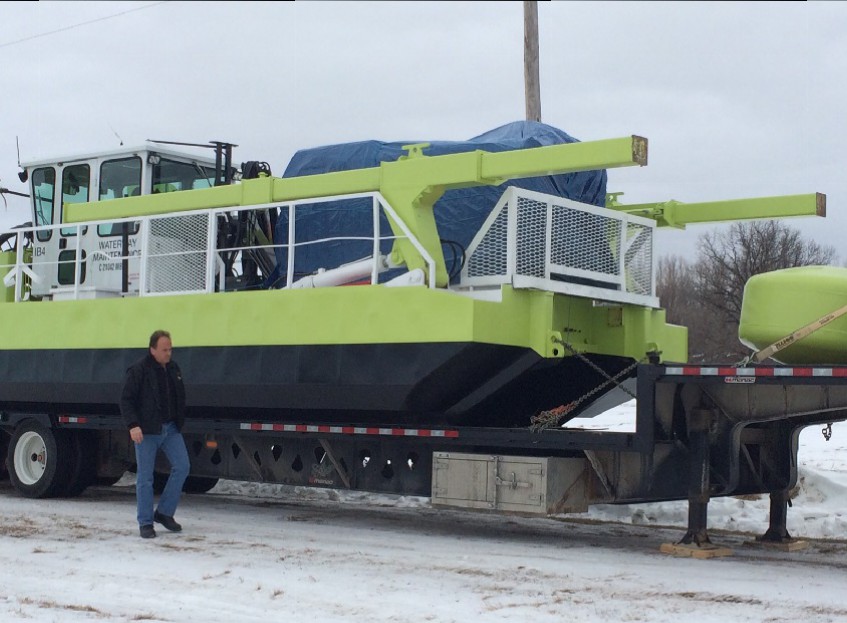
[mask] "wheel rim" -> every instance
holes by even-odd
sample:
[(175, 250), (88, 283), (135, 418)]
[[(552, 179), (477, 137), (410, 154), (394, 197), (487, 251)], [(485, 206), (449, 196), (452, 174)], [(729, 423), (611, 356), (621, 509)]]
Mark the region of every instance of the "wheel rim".
[(14, 460), (15, 474), (23, 485), (33, 485), (41, 479), (46, 469), (47, 457), (47, 451), (45, 441), (37, 432), (26, 432), (19, 438), (14, 451)]

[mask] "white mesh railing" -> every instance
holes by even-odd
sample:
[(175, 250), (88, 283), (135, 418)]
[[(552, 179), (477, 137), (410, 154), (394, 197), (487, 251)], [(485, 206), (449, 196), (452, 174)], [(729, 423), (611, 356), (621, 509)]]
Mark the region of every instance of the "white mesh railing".
[[(421, 255), (425, 264), (426, 283), (435, 288), (435, 261), (379, 192), (372, 192), (283, 203), (214, 209), (173, 214), (39, 227), (16, 228), (7, 243), (16, 249), (12, 259), (0, 259), (0, 274), (8, 291), (14, 290), (14, 301), (26, 300), (30, 294), (40, 298), (69, 299), (128, 295), (152, 296), (225, 291), (222, 255), (250, 252), (285, 258), (282, 274), (287, 287), (298, 287), (294, 282), (299, 275), (297, 249), (356, 243), (364, 252), (352, 263), (365, 281), (378, 284), (380, 274), (391, 268), (380, 247), (399, 238), (406, 238)], [(256, 244), (228, 247), (218, 246), (218, 227), (226, 214), (237, 219), (239, 213), (271, 209), (277, 209), (289, 218), (288, 240), (281, 244)], [(339, 212), (346, 210), (348, 201), (355, 208), (369, 211), (370, 230), (364, 235), (342, 235), (310, 240), (297, 237), (295, 216), (330, 203), (337, 204)], [(121, 235), (104, 237), (101, 232), (119, 232), (124, 228), (129, 232), (125, 254)], [(380, 224), (381, 218), (391, 219), (402, 232), (399, 236)], [(320, 266), (317, 270), (322, 274), (345, 266)], [(57, 242), (61, 230), (66, 235), (62, 248)], [(40, 245), (34, 254), (28, 240)]]
[(214, 227), (214, 220), (207, 214), (189, 214), (173, 216), (150, 218), (142, 230), (142, 247), (146, 252), (142, 254), (143, 260), (143, 293), (148, 294), (165, 294), (203, 292), (213, 290), (213, 273), (210, 279), (208, 268), (210, 243), (209, 234)]
[(464, 289), (486, 289), (508, 283), (517, 288), (536, 288), (608, 301), (625, 302), (654, 307), (660, 306), (655, 291), (655, 260), (653, 252), (654, 221), (541, 193), (509, 187), (467, 249), (467, 259), (458, 287)]

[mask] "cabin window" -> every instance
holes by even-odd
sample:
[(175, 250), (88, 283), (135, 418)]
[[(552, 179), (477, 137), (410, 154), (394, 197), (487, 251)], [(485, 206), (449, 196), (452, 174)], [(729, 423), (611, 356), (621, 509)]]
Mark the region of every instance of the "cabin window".
[[(51, 167), (35, 169), (31, 175), (32, 191), (32, 197), (34, 213), (34, 223), (36, 227), (50, 226), (53, 222), (54, 191), (55, 185), (55, 170)], [(38, 241), (48, 241), (52, 234), (52, 230), (39, 230), (37, 234)]]
[[(142, 160), (138, 156), (104, 161), (100, 168), (99, 200), (102, 201), (139, 195), (141, 190)], [(121, 235), (122, 231), (122, 224), (118, 223), (98, 226), (98, 235), (103, 236)], [(138, 233), (139, 227), (137, 223), (127, 223), (130, 235)]]
[(170, 160), (164, 157), (160, 157), (158, 162), (152, 166), (152, 192), (157, 193), (208, 188), (214, 186), (215, 171), (195, 162), (189, 163)]
[[(62, 206), (75, 203), (85, 203), (89, 201), (90, 178), (90, 168), (88, 164), (79, 164), (65, 167), (62, 172)], [(61, 228), (61, 234), (64, 236), (75, 236), (77, 231), (77, 227)]]
[[(74, 285), (74, 269), (77, 265), (76, 260), (76, 249), (67, 249), (59, 252), (58, 261), (58, 274), (57, 278), (59, 285)], [(86, 276), (86, 253), (83, 249), (80, 256), (81, 260), (79, 263), (78, 275), (80, 284), (84, 283)]]

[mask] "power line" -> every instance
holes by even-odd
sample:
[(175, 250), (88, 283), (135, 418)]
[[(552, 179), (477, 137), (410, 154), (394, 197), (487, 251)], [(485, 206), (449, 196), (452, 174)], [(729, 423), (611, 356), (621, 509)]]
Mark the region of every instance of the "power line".
[(50, 35), (70, 30), (75, 28), (110, 19), (166, 3), (167, 0), (153, 3), (114, 14), (75, 24), (54, 30), (26, 37), (13, 41), (0, 44), (0, 48), (6, 47)]

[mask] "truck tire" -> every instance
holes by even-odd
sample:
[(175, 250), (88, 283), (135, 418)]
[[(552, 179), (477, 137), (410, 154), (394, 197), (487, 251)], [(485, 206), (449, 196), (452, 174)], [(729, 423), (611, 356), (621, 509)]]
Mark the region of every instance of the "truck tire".
[(8, 472), (6, 462), (8, 452), (9, 440), (9, 436), (4, 432), (0, 430), (0, 481), (5, 481), (8, 477)]
[(52, 497), (60, 493), (68, 483), (68, 462), (72, 457), (71, 439), (64, 431), (51, 429), (30, 418), (19, 424), (12, 435), (9, 444), (7, 462), (9, 476), (13, 486), (21, 495), (31, 498), (41, 498)]
[(95, 484), (98, 486), (102, 486), (106, 487), (111, 486), (115, 484), (122, 479), (124, 474), (117, 476), (112, 475), (108, 476), (97, 476), (95, 482), (91, 484)]
[(90, 431), (74, 431), (70, 433), (69, 447), (70, 457), (68, 471), (68, 479), (61, 491), (57, 490), (56, 495), (63, 497), (77, 497), (89, 486), (95, 483), (97, 472), (97, 440)]
[(183, 492), (191, 494), (204, 494), (211, 490), (218, 482), (218, 478), (195, 476), (188, 476), (183, 487)]
[[(183, 492), (190, 494), (204, 494), (211, 490), (218, 482), (217, 478), (194, 476), (189, 475), (186, 480), (183, 486)], [(168, 479), (168, 474), (164, 474), (159, 472), (154, 472), (154, 493), (161, 494), (165, 487)]]

